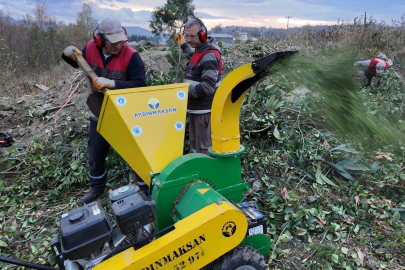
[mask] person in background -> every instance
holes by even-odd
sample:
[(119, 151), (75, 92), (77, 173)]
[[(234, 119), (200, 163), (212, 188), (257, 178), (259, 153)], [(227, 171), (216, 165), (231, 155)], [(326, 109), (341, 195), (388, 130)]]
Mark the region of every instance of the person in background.
[[(190, 83), (187, 111), (189, 114), (189, 138), (191, 151), (198, 153), (208, 154), (208, 148), (212, 146), (211, 133), (211, 108), (214, 96), (221, 80), (222, 66), (221, 50), (216, 43), (214, 38), (208, 37), (206, 28), (202, 21), (196, 18), (189, 18), (185, 25), (185, 32), (184, 37), (180, 32), (175, 34), (175, 43), (180, 45), (183, 51), (190, 60), (187, 65), (187, 69), (184, 78), (184, 82)], [(190, 46), (196, 50), (193, 51)]]
[(367, 60), (359, 61), (354, 64), (355, 67), (361, 66), (365, 68), (364, 73), (365, 76), (367, 80), (367, 83), (365, 83), (365, 86), (371, 86), (371, 84), (372, 78), (377, 76), (380, 77), (379, 84), (382, 83), (382, 79), (381, 74), (386, 70), (393, 64), (391, 60), (387, 58), (384, 54), (380, 53), (377, 57)]
[[(81, 51), (77, 48), (73, 46), (66, 47), (63, 52), (62, 57), (67, 63), (76, 68), (78, 67), (77, 61), (75, 53), (82, 55), (99, 78), (93, 79), (93, 94), (89, 95), (87, 100), (87, 104), (90, 110), (90, 125), (88, 137), (88, 159), (89, 171), (90, 191), (80, 199), (83, 204), (89, 203), (97, 199), (105, 191), (107, 180), (107, 172), (105, 166), (105, 160), (111, 145), (97, 132), (96, 127), (104, 96), (102, 89), (106, 88), (110, 90), (115, 89), (120, 89), (142, 87), (146, 86), (146, 76), (144, 64), (138, 53), (132, 48), (125, 43), (128, 39), (125, 28), (122, 27), (120, 22), (114, 19), (107, 18), (98, 25), (94, 32), (94, 39), (88, 42)], [(148, 188), (146, 184), (137, 176), (138, 184), (143, 191), (147, 192)]]

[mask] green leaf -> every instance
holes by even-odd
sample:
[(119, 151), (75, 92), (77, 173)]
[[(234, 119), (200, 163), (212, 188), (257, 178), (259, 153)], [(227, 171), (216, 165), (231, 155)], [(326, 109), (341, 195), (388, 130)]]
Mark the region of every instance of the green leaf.
[(282, 138), (281, 139), (280, 134), (277, 128), (277, 126), (276, 126), (273, 132), (273, 134), (277, 139), (281, 140)]
[(309, 196), (308, 202), (315, 202), (318, 198), (318, 196), (314, 195), (316, 196), (311, 196), (313, 195)]
[(350, 164), (346, 166), (345, 165), (345, 169), (353, 171), (368, 171), (371, 170), (367, 167), (363, 165), (359, 164)]
[(331, 260), (336, 263), (339, 263), (339, 256), (336, 254), (331, 254)]
[(401, 217), (399, 212), (397, 211), (396, 210), (393, 216), (397, 219), (400, 219)]
[(0, 247), (8, 247), (8, 244), (5, 242), (1, 240), (0, 241)]
[(294, 217), (298, 220), (305, 216), (306, 214), (306, 210), (304, 209), (300, 209), (302, 210), (298, 210), (295, 214)]
[(296, 228), (297, 232), (297, 235), (305, 235), (307, 233), (307, 229), (302, 228), (298, 227)]
[(358, 255), (357, 254), (353, 249), (350, 253), (351, 257), (353, 258), (357, 258)]
[(292, 240), (293, 238), (293, 236), (289, 236), (285, 234), (284, 234), (279, 237), (279, 241), (284, 242), (288, 242)]
[(326, 183), (335, 187), (339, 187), (324, 175), (322, 173), (321, 176), (322, 181)]
[(72, 161), (70, 164), (70, 166), (72, 170), (76, 170), (78, 167), (78, 165), (76, 161)]
[(349, 251), (348, 248), (344, 247), (342, 247), (341, 250), (343, 254), (348, 254)]

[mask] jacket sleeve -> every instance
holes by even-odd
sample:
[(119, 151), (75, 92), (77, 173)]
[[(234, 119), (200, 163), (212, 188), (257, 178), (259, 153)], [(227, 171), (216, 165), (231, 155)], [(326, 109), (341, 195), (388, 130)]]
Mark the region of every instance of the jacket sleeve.
[(127, 80), (125, 81), (119, 80), (115, 80), (115, 88), (120, 89), (142, 87), (146, 86), (146, 74), (144, 64), (141, 58), (137, 52), (135, 52), (132, 56), (127, 69)]
[(370, 65), (371, 61), (372, 60), (362, 60), (364, 61), (359, 61), (354, 64), (355, 67), (362, 66), (366, 68)]
[(194, 54), (195, 52), (192, 50), (191, 49), (189, 45), (186, 42), (182, 44), (181, 47), (181, 48), (186, 56), (189, 58), (191, 58)]
[(202, 69), (201, 83), (194, 85), (190, 85), (189, 90), (189, 97), (195, 99), (201, 97), (213, 95), (215, 93), (217, 81), (219, 73), (218, 73), (220, 62), (217, 56), (213, 53), (206, 53), (201, 59), (197, 67)]

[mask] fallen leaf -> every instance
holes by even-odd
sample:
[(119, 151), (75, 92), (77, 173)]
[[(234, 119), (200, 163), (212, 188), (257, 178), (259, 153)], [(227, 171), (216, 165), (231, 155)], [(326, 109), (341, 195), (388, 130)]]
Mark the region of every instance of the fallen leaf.
[(359, 248), (358, 250), (357, 248), (357, 253), (358, 257), (362, 264), (363, 264), (364, 256), (364, 255)]
[(394, 160), (389, 156), (386, 154), (382, 152), (377, 152), (377, 156), (373, 158), (376, 159), (380, 159), (384, 158), (389, 161), (390, 161)]
[(321, 215), (318, 214), (317, 217), (318, 218), (317, 222), (320, 226), (320, 227), (324, 228), (326, 226), (324, 226), (326, 223), (324, 219)]
[(329, 146), (330, 146), (328, 142), (325, 140), (323, 142), (324, 147), (325, 145), (325, 150), (328, 150)]
[(45, 92), (47, 92), (50, 88), (46, 86), (39, 84), (35, 84), (34, 86), (38, 88), (39, 89), (40, 89)]
[(392, 201), (387, 199), (382, 199), (384, 200), (377, 200), (374, 202), (379, 203), (387, 203), (392, 209), (393, 205)]
[(355, 225), (353, 221), (352, 221), (350, 217), (346, 218), (348, 219), (344, 219), (344, 218), (339, 221), (355, 226), (353, 225)]
[(290, 198), (287, 192), (287, 190), (285, 186), (284, 188), (281, 192), (281, 197), (285, 200), (289, 199)]
[(360, 200), (359, 196), (355, 196), (356, 207), (357, 205), (358, 207)]

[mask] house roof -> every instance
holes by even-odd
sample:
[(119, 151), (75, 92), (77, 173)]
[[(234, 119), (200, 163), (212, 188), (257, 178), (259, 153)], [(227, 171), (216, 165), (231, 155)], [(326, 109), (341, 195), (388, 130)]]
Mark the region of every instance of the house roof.
[(213, 37), (218, 39), (219, 38), (233, 38), (233, 36), (229, 34), (210, 34), (207, 36)]

